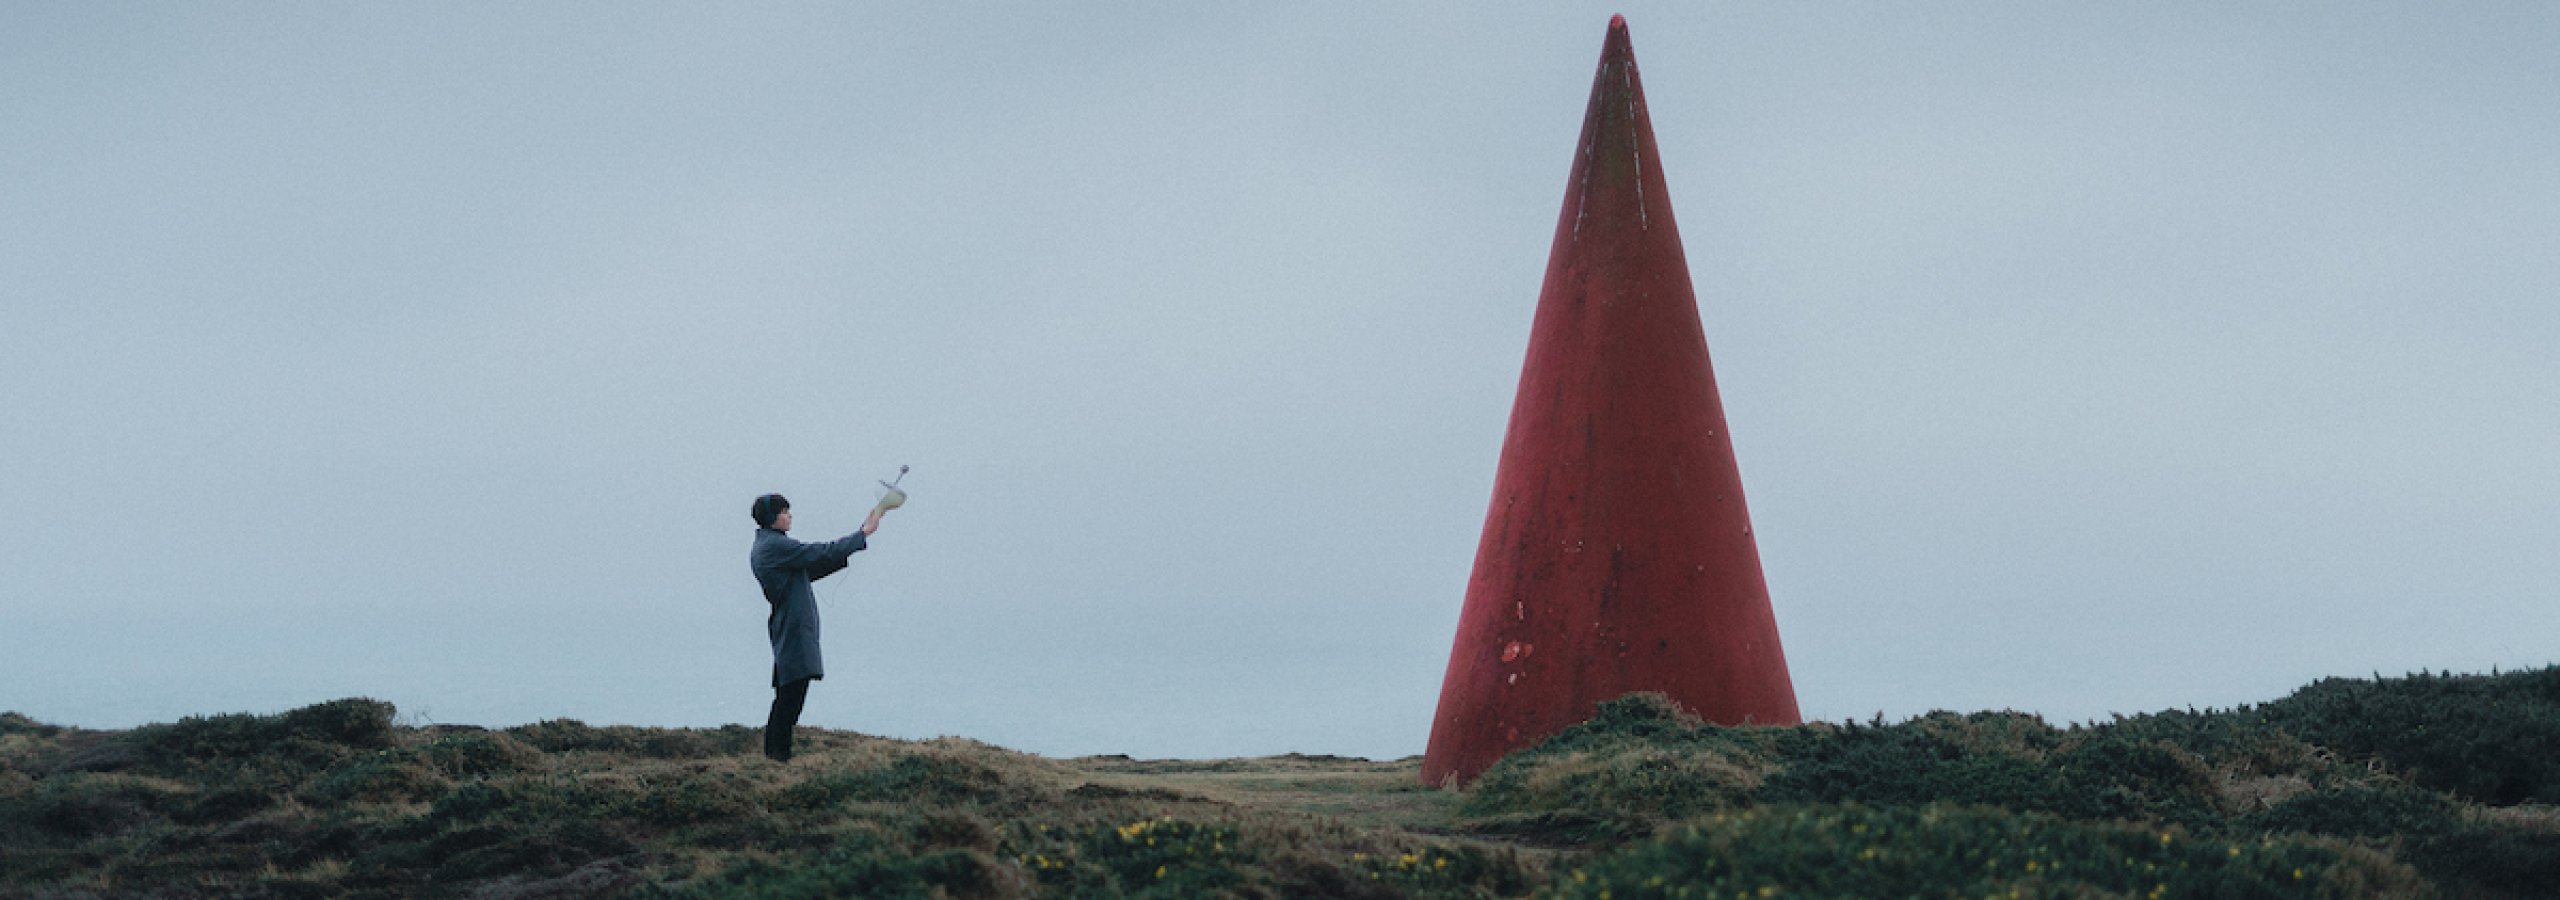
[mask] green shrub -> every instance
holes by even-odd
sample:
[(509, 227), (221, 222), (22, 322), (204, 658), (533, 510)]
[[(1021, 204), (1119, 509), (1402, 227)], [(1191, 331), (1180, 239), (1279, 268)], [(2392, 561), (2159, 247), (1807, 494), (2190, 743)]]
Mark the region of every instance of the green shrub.
[(1703, 723), (1658, 693), (1635, 693), (1601, 703), (1593, 719), (1571, 727), (1537, 746), (1504, 757), (1472, 784), (1460, 808), (1484, 831), (1556, 831), (1573, 840), (1616, 839), (1648, 833), (1661, 822), (1743, 804), (1765, 778), (1783, 741), (1799, 738), (1790, 729), (1730, 728)]
[(896, 900), (985, 895), (992, 892), (1003, 876), (993, 859), (981, 851), (945, 850), (916, 854), (838, 851), (830, 851), (812, 863), (779, 865), (755, 861), (743, 865), (714, 883), (678, 892), (675, 896), (717, 898), (823, 898), (856, 897)]
[(68, 848), (18, 845), (10, 849), (6, 865), (0, 865), (0, 888), (15, 883), (43, 883), (97, 871), (106, 865), (110, 857), (107, 853), (87, 847)]
[[(1511, 897), (1526, 894), (1531, 886), (1525, 878), (1516, 855), (1508, 852), (1492, 852), (1472, 847), (1425, 847), (1391, 854), (1356, 854), (1352, 861), (1354, 876), (1391, 891), (1397, 896), (1425, 898)], [(1322, 893), (1341, 894), (1350, 892), (1337, 889)]]
[(446, 775), (455, 778), (469, 778), (516, 773), (539, 768), (543, 765), (543, 753), (504, 733), (492, 732), (458, 732), (439, 736), (414, 749), (414, 756)]
[(553, 875), (595, 860), (627, 855), (640, 849), (629, 841), (606, 830), (598, 823), (581, 819), (564, 819), (464, 827), (448, 833), (434, 842), (429, 857), (442, 861), (431, 874), (432, 881), (448, 883), (510, 875)]
[(291, 710), (276, 718), (284, 734), (364, 749), (390, 747), (394, 739), (393, 724), (397, 711), (392, 703), (368, 698), (346, 698)]
[[(1891, 807), (1944, 803), (1996, 806), (2082, 818), (2156, 818), (2202, 828), (2221, 822), (2219, 779), (2204, 759), (2160, 734), (2197, 737), (2196, 728), (2174, 730), (2152, 722), (2057, 731), (2038, 717), (2014, 713), (1935, 713), (1898, 724), (1733, 728), (1701, 723), (1658, 695), (1634, 694), (1602, 704), (1595, 718), (1497, 763), (1478, 779), (1461, 807), (1481, 831), (1551, 832), (1576, 842), (1619, 840), (1648, 834), (1662, 823), (1755, 804), (1856, 803)], [(2213, 744), (2273, 759), (2283, 755), (2265, 742), (2283, 737), (2263, 730), (2247, 735), (2225, 729)]]
[(2459, 896), (2532, 895), (2560, 882), (2560, 834), (2493, 822), (2466, 815), (2462, 806), (2440, 793), (2403, 786), (2356, 786), (2307, 794), (2238, 820), (2241, 827), (2269, 833), (2291, 832), (2357, 838), (2391, 850), (2425, 877)]
[(954, 848), (992, 850), (997, 849), (999, 837), (995, 829), (985, 818), (965, 812), (949, 811), (928, 811), (908, 818), (906, 833), (907, 841), (914, 846), (929, 848)]
[(2216, 779), (2204, 760), (2166, 740), (2145, 740), (2104, 727), (2061, 734), (2038, 722), (2026, 733), (2015, 719), (2002, 721), (2000, 741), (1970, 740), (1949, 730), (1966, 718), (1941, 713), (1898, 725), (1848, 726), (1786, 745), (1792, 752), (1752, 799), (1772, 803), (1858, 803), (1882, 806), (1907, 806), (1940, 803), (1995, 806), (2081, 818), (2157, 818), (2202, 827), (2218, 819)]
[(628, 748), (607, 746), (607, 738), (603, 732), (576, 719), (562, 718), (536, 722), (507, 729), (505, 733), (544, 752), (557, 753), (585, 750), (622, 750)]
[(160, 779), (121, 774), (74, 773), (43, 779), (26, 793), (0, 800), (0, 821), (63, 838), (81, 839), (114, 834), (162, 821), (186, 806), (192, 792)]
[(1929, 729), (1904, 724), (1863, 726), (1852, 724), (1793, 743), (1781, 771), (1770, 777), (1759, 794), (1768, 801), (1783, 803), (1823, 803), (1853, 801), (1882, 806), (1923, 804), (1934, 800), (2010, 804), (2023, 799), (2040, 799), (2054, 790), (2052, 774), (2024, 757), (1977, 758), (1963, 746)]
[(2461, 826), (2445, 832), (2414, 835), (2398, 855), (2454, 896), (2509, 897), (2548, 896), (2560, 882), (2560, 833), (2468, 821)]
[(2022, 804), (2018, 808), (2048, 811), (2080, 818), (2154, 818), (2202, 827), (2217, 823), (2221, 817), (2216, 775), (2201, 756), (2167, 740), (2143, 740), (2102, 727), (2088, 732), (2051, 759), (2060, 777), (2061, 795), (2042, 805)]
[(207, 788), (199, 792), (175, 814), (180, 821), (192, 825), (204, 825), (227, 822), (243, 818), (272, 807), (283, 798), (278, 792), (251, 785), (224, 785)]
[(2205, 829), (2226, 821), (2221, 778), (2196, 746), (2227, 755), (2231, 772), (2285, 772), (2318, 762), (2312, 749), (2269, 727), (2235, 723), (2230, 716), (2142, 716), (2084, 729), (2057, 729), (2026, 713), (1934, 713), (1897, 724), (1818, 724), (1790, 729), (1726, 729), (1688, 716), (1659, 695), (1630, 695), (1604, 704), (1591, 720), (1495, 764), (1470, 789), (1461, 806), (1477, 830), (1578, 841), (1618, 841), (1648, 834), (1661, 823), (1765, 803), (1824, 803), (1993, 805), (2072, 818), (2153, 818)]
[(676, 846), (717, 850), (753, 850), (775, 852), (824, 849), (834, 840), (828, 833), (801, 827), (778, 816), (753, 815), (738, 818), (714, 820), (676, 828), (668, 832), (666, 842)]
[(982, 802), (1001, 798), (1006, 786), (1002, 773), (989, 766), (957, 757), (928, 753), (915, 753), (900, 756), (888, 764), (861, 769), (829, 771), (785, 790), (776, 804), (791, 809), (820, 809), (852, 802), (882, 803), (920, 801), (939, 803)]
[(451, 780), (411, 752), (383, 751), (346, 761), (324, 772), (302, 791), (303, 798), (321, 806), (354, 802), (399, 802), (428, 801), (444, 795), (452, 786)]
[(2256, 711), (2258, 717), (2307, 741), (2350, 756), (2375, 756), (2419, 785), (2487, 804), (2560, 803), (2560, 665), (2531, 671), (2496, 675), (2431, 675), (2423, 672), (2403, 678), (2322, 679)]
[(1107, 896), (1181, 898), (1224, 895), (1244, 885), (1256, 857), (1231, 828), (1162, 817), (1074, 830), (1036, 832), (1016, 852), (1016, 862), (1028, 871), (1044, 892), (1076, 896)]
[(742, 754), (762, 740), (759, 731), (736, 724), (713, 729), (667, 729), (624, 726), (593, 727), (573, 718), (542, 721), (507, 729), (505, 734), (542, 751), (552, 753), (584, 751), (633, 755), (656, 759), (696, 759)]
[(2461, 806), (2439, 793), (2399, 786), (2358, 785), (2302, 794), (2274, 806), (2239, 818), (2234, 824), (2243, 831), (2268, 832), (2295, 832), (2346, 837), (2387, 838), (2404, 835), (2441, 833), (2457, 828), (2461, 819)]
[(755, 798), (733, 775), (689, 777), (671, 784), (653, 785), (630, 796), (617, 812), (640, 823), (661, 827), (713, 822), (757, 815)]
[(426, 819), (435, 823), (469, 823), (501, 818), (524, 822), (597, 817), (629, 802), (629, 795), (570, 778), (554, 777), (518, 777), (505, 779), (486, 779), (463, 782), (436, 800)]
[(895, 900), (993, 895), (1009, 880), (1004, 868), (983, 850), (947, 849), (917, 853), (863, 832), (855, 832), (829, 851), (771, 861), (755, 859), (735, 864), (720, 875), (697, 884), (674, 887), (644, 885), (637, 896), (744, 900), (855, 897)]
[(397, 709), (390, 703), (364, 698), (347, 698), (296, 709), (277, 715), (229, 714), (186, 718), (174, 723), (146, 725), (133, 730), (122, 738), (143, 758), (148, 769), (168, 773), (181, 772), (206, 763), (275, 757), (306, 765), (326, 765), (357, 751), (392, 747), (396, 738), (392, 723)]
[(2412, 872), (2371, 851), (2310, 839), (2231, 842), (2195, 839), (2182, 829), (2076, 821), (2040, 814), (2014, 814), (1994, 809), (1944, 806), (1880, 809), (1853, 806), (1764, 807), (1691, 823), (1559, 874), (1549, 891), (1557, 898), (2008, 896), (2237, 897), (2270, 898), (2416, 897), (2426, 890)]
[(456, 781), (517, 773), (540, 767), (543, 754), (504, 734), (473, 732), (447, 733), (415, 746), (381, 750), (343, 760), (317, 776), (300, 793), (306, 800), (325, 805), (352, 802), (398, 802), (429, 801), (444, 796)]
[(479, 821), (452, 821), (430, 816), (405, 819), (382, 828), (365, 830), (345, 848), (353, 850), (347, 874), (352, 883), (396, 889), (397, 894), (415, 894), (420, 883), (448, 884), (508, 876), (544, 877), (558, 874), (596, 860), (629, 856), (641, 848), (600, 822), (578, 817), (498, 816)]

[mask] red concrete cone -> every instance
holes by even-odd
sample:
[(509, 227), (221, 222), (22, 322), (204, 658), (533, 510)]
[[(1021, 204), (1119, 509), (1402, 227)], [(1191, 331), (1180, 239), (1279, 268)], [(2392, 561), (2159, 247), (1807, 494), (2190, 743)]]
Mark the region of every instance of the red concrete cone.
[(1590, 717), (1599, 702), (1633, 691), (1659, 691), (1708, 721), (1791, 725), (1800, 722), (1624, 20), (1612, 17), (1567, 189), (1490, 504), (1421, 774), (1429, 785), (1468, 782), (1505, 755)]

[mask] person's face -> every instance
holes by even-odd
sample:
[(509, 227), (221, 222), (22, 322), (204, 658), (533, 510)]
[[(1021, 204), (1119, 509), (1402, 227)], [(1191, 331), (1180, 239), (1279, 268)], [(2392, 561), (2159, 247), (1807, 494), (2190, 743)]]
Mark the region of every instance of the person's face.
[(788, 532), (792, 525), (792, 511), (786, 508), (777, 513), (772, 526), (775, 530)]

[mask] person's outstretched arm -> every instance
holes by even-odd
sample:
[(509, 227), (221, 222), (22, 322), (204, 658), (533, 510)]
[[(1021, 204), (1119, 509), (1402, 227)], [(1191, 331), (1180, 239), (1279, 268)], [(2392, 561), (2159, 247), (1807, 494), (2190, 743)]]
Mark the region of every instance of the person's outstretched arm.
[[(806, 568), (811, 581), (822, 579), (847, 567), (849, 555), (867, 547), (867, 537), (877, 531), (885, 512), (882, 508), (874, 508), (856, 534), (831, 544), (840, 544), (846, 540), (860, 541), (842, 556), (834, 556), (820, 561)], [(809, 545), (814, 546), (830, 546), (826, 545)]]
[(805, 543), (786, 537), (781, 541), (761, 546), (757, 564), (763, 567), (813, 569), (831, 563), (833, 567), (828, 572), (843, 568), (847, 557), (867, 547), (867, 535), (861, 531), (832, 541), (813, 543)]

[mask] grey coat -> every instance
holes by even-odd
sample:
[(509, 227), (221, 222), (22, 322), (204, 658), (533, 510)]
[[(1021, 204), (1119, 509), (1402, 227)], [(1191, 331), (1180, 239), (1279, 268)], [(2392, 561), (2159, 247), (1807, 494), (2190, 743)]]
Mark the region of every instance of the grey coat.
[(820, 642), (820, 619), (811, 582), (844, 569), (851, 554), (866, 548), (866, 536), (859, 532), (825, 543), (804, 543), (772, 528), (758, 528), (750, 556), (751, 570), (771, 608), (766, 625), (774, 656), (773, 686), (778, 688), (795, 680), (824, 678)]

